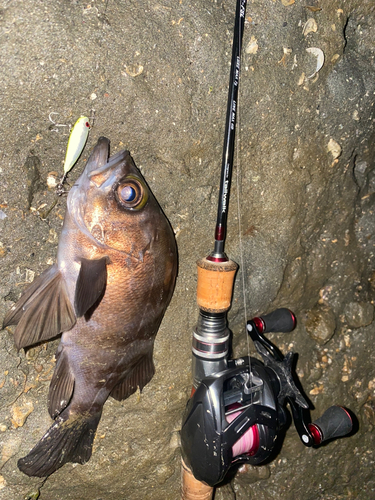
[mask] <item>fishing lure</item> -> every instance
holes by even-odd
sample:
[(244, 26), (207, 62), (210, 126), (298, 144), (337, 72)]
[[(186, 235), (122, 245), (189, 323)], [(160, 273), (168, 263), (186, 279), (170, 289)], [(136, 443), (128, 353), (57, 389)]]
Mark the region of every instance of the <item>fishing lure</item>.
[(81, 116), (74, 125), (69, 137), (66, 153), (64, 164), (64, 173), (62, 178), (56, 189), (57, 194), (60, 195), (64, 193), (63, 186), (66, 179), (68, 173), (72, 168), (77, 161), (83, 150), (86, 143), (90, 127), (89, 121), (86, 116)]

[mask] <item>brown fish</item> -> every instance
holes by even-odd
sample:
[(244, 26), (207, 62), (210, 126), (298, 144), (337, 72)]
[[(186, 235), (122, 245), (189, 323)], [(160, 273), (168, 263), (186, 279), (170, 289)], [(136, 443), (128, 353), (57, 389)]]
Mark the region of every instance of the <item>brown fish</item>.
[(30, 286), (6, 315), (3, 327), (16, 323), (15, 342), (18, 349), (51, 339), (64, 332), (56, 354), (56, 365), (49, 391), (48, 410), (55, 422), (29, 454), (17, 462), (20, 470), (30, 476), (48, 476), (67, 462), (86, 463), (91, 456), (93, 438), (102, 413), (102, 408), (109, 395), (118, 400), (123, 400), (148, 383), (154, 374), (152, 355), (155, 336), (173, 292), (177, 270), (177, 249), (173, 232), (166, 218), (133, 161), (128, 151), (122, 151), (108, 160), (110, 140), (100, 137), (81, 176), (68, 194), (67, 209), (58, 247), (57, 263), (40, 275)]

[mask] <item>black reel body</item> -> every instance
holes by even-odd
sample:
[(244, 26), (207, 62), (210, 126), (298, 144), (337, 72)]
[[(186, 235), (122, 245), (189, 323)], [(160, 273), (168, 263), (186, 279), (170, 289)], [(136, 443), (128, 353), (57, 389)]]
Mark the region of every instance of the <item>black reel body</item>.
[[(331, 406), (315, 423), (311, 423), (309, 405), (295, 383), (296, 374), (293, 369), (293, 353), (289, 352), (285, 357), (263, 334), (271, 331), (287, 332), (294, 329), (296, 321), (293, 313), (287, 309), (278, 309), (271, 314), (248, 321), (247, 330), (264, 362), (249, 356), (226, 361), (227, 368), (203, 378), (188, 403), (184, 414), (181, 435), (182, 454), (185, 462), (191, 469), (196, 479), (213, 487), (223, 480), (229, 468), (233, 465), (243, 462), (258, 465), (271, 457), (279, 433), (286, 425), (288, 419), (286, 404), (289, 404), (296, 429), (303, 444), (307, 446), (318, 446), (324, 441), (346, 435), (352, 430), (352, 418), (347, 410), (339, 406)], [(205, 350), (203, 360), (195, 351), (196, 363), (211, 363)]]
[[(266, 460), (272, 452), (278, 432), (284, 420), (284, 411), (280, 416), (273, 381), (265, 366), (256, 358), (242, 358), (228, 362), (232, 365), (225, 370), (207, 378), (202, 382), (188, 403), (184, 415), (181, 436), (184, 460), (192, 470), (195, 478), (213, 486), (222, 480), (230, 466), (242, 462), (246, 462), (256, 465)], [(234, 445), (249, 431), (251, 432), (250, 445), (246, 453), (234, 457)]]

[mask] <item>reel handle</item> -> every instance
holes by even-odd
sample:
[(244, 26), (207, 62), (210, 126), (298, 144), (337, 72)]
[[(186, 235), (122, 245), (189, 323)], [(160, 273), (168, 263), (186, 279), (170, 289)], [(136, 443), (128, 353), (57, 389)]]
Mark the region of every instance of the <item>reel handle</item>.
[(292, 331), (295, 327), (297, 322), (293, 312), (286, 308), (281, 308), (261, 317), (256, 317), (248, 321), (247, 322), (247, 331), (253, 341), (255, 346), (262, 356), (267, 355), (261, 347), (265, 348), (275, 361), (283, 362), (284, 357), (280, 351), (264, 336), (264, 333), (271, 332), (284, 332), (284, 333)]
[(296, 326), (296, 318), (292, 311), (286, 308), (280, 308), (268, 314), (254, 318), (252, 320), (255, 324), (260, 334), (271, 332), (285, 332), (283, 333), (291, 332)]
[(308, 428), (312, 435), (314, 440), (314, 445), (319, 445), (325, 441), (347, 435), (352, 431), (353, 425), (353, 421), (348, 411), (343, 407), (335, 405), (327, 409), (320, 418), (318, 418), (315, 422), (308, 424)]

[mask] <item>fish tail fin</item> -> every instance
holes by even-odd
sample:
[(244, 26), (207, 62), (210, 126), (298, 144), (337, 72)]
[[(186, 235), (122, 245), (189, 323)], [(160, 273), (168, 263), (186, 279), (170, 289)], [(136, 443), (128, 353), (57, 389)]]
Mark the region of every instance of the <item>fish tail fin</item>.
[(31, 450), (29, 454), (18, 461), (18, 468), (24, 473), (29, 476), (45, 477), (50, 475), (68, 462), (84, 464), (90, 459), (92, 452), (92, 445), (95, 434), (101, 415), (101, 411), (94, 414), (87, 413), (85, 414), (71, 413), (68, 408), (58, 417), (55, 422), (35, 447)]

